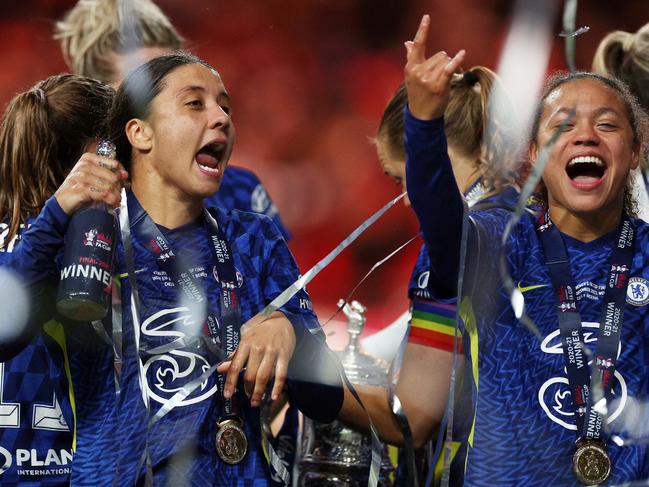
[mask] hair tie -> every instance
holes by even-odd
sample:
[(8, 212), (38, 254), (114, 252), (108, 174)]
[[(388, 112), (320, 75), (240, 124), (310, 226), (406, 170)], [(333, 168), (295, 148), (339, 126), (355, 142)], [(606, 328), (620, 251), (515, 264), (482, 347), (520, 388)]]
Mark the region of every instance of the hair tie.
[(470, 71), (465, 71), (463, 74), (463, 80), (467, 85), (472, 86), (479, 82), (479, 78), (474, 72)]
[(39, 88), (34, 88), (30, 90), (36, 97), (41, 104), (46, 105), (47, 103), (47, 98), (46, 94), (42, 88), (38, 87)]

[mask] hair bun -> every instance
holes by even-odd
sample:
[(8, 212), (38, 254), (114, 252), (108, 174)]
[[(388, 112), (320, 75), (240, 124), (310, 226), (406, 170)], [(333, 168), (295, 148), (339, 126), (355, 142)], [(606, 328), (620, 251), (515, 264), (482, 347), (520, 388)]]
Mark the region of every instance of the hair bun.
[(472, 86), (479, 82), (479, 77), (472, 71), (465, 71), (463, 74), (463, 80), (467, 85)]

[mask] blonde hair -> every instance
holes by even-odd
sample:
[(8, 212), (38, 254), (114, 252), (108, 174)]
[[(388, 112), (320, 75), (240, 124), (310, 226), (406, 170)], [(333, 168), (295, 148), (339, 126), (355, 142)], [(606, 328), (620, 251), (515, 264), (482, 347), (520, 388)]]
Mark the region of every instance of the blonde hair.
[[(449, 145), (464, 155), (474, 158), (486, 186), (491, 189), (499, 189), (508, 184), (516, 182), (515, 164), (511, 151), (513, 134), (508, 128), (512, 121), (489, 120), (489, 117), (497, 116), (498, 112), (489, 109), (489, 105), (496, 88), (505, 92), (496, 73), (484, 66), (475, 66), (464, 73), (452, 76), (449, 102), (444, 113), (445, 132)], [(377, 134), (377, 138), (386, 143), (386, 148), (393, 157), (405, 161), (403, 133), (403, 111), (407, 101), (407, 93), (403, 82), (388, 103), (381, 118)], [(513, 109), (506, 113), (512, 118), (515, 114)]]
[(0, 222), (8, 222), (10, 226), (5, 242), (10, 242), (20, 226), (29, 216), (38, 214), (46, 200), (57, 190), (89, 142), (99, 135), (113, 99), (114, 90), (94, 79), (68, 74), (50, 77), (40, 82), (31, 89), (14, 97), (6, 108), (0, 129)]
[(593, 72), (616, 77), (628, 84), (632, 91), (638, 98), (643, 108), (649, 112), (649, 23), (642, 26), (635, 34), (622, 31), (615, 31), (608, 34), (600, 43), (594, 57), (592, 67)]
[(97, 79), (107, 83), (113, 82), (118, 75), (111, 59), (112, 53), (126, 53), (141, 47), (159, 47), (173, 49), (181, 49), (184, 41), (160, 8), (149, 0), (79, 0), (77, 4), (56, 24), (54, 38), (60, 41), (65, 60), (72, 72)]

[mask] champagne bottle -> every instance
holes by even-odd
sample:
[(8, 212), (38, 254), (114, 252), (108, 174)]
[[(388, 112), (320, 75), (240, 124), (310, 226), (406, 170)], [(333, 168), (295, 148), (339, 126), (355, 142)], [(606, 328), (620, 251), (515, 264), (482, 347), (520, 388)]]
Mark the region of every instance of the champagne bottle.
[[(93, 321), (102, 319), (106, 316), (111, 296), (113, 254), (115, 231), (115, 211), (102, 203), (94, 203), (79, 210), (72, 215), (65, 238), (63, 259), (57, 301), (57, 309), (65, 317), (79, 321)], [(114, 144), (108, 141), (100, 141), (97, 146), (97, 155), (113, 159), (116, 157), (116, 149)]]

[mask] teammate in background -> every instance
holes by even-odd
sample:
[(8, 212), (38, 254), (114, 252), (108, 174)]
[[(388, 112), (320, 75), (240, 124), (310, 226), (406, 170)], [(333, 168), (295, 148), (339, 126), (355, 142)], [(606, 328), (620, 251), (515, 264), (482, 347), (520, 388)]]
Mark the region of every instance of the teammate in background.
[[(468, 207), (477, 208), (485, 204), (511, 206), (517, 200), (516, 181), (516, 162), (507, 145), (509, 134), (506, 127), (515, 119), (515, 109), (507, 110), (508, 121), (498, 120), (499, 135), (487, 136), (487, 125), (489, 100), (497, 88), (501, 90), (496, 74), (488, 68), (477, 66), (460, 75), (455, 75), (451, 83), (450, 100), (445, 112), (445, 126), (450, 135), (449, 151), (456, 183), (453, 194), (463, 195)], [(432, 438), (446, 406), (453, 355), (453, 337), (455, 332), (456, 298), (451, 294), (440, 298), (430, 294), (428, 288), (431, 266), (426, 248), (423, 244), (411, 276), (408, 292), (411, 303), (412, 319), (396, 392), (410, 423), (415, 447), (421, 448)], [(376, 139), (377, 152), (385, 174), (391, 177), (405, 189), (406, 159), (403, 134), (404, 110), (408, 100), (406, 89), (402, 84), (388, 103), (381, 119)], [(393, 444), (403, 444), (402, 432), (393, 419), (388, 403), (386, 391), (378, 388), (358, 387), (382, 438)], [(454, 450), (454, 467), (461, 470), (471, 419), (460, 414), (461, 401), (469, 401), (471, 390), (462, 389), (457, 394), (454, 440), (462, 443), (459, 449)], [(364, 414), (353, 401), (346, 398), (341, 418), (360, 427), (367, 423)], [(432, 368), (436, 373), (427, 374), (426, 381), (421, 381), (421, 371)], [(459, 387), (470, 387), (470, 382), (458, 380)], [(443, 240), (444, 236), (441, 226), (437, 237)], [(462, 376), (460, 368), (457, 375)]]
[[(122, 484), (142, 482), (149, 471), (155, 484), (240, 485), (242, 479), (263, 484), (269, 480), (269, 469), (261, 453), (258, 409), (267, 383), (273, 383), (271, 397), (276, 399), (288, 377), (289, 395), (306, 415), (320, 420), (332, 420), (342, 401), (338, 372), (304, 290), (268, 317), (251, 320), (239, 334), (237, 328), (248, 321), (295, 280), (299, 272), (282, 236), (268, 217), (232, 210), (204, 211), (203, 197), (216, 191), (235, 142), (228, 95), (217, 72), (191, 55), (181, 53), (153, 59), (128, 76), (117, 93), (109, 125), (119, 156), (132, 171), (132, 191), (128, 195), (131, 239), (118, 245), (118, 264), (122, 277), (124, 347), (119, 396), (115, 391), (112, 346), (105, 345), (83, 324), (65, 324), (66, 338), (73, 362), (70, 367), (77, 405), (77, 448), (71, 481)], [(53, 258), (62, 246), (67, 217), (84, 203), (72, 192), (59, 189), (13, 251), (28, 284), (49, 276), (59, 277)], [(139, 288), (140, 348), (136, 351), (130, 296), (134, 275)], [(242, 457), (242, 442), (217, 450), (218, 438), (233, 434), (233, 422), (245, 431), (249, 451)], [(236, 350), (230, 361), (220, 364), (219, 373), (201, 379), (201, 375), (223, 360), (209, 343)], [(168, 401), (184, 386), (191, 392), (177, 402), (153, 425), (152, 417), (167, 411)], [(156, 256), (162, 245), (174, 249), (177, 266)], [(129, 273), (123, 247), (132, 241), (135, 273)], [(152, 352), (152, 348), (169, 346), (181, 337), (184, 341), (168, 352)], [(106, 195), (111, 188), (97, 181), (95, 192)], [(151, 405), (146, 409), (139, 383), (143, 384)], [(151, 470), (141, 461), (144, 452), (149, 454)], [(102, 164), (117, 168), (117, 161), (103, 160)], [(202, 295), (201, 305), (186, 307)], [(242, 369), (242, 387), (236, 387)], [(224, 406), (232, 398), (232, 411)]]
[[(38, 216), (46, 201), (61, 185), (77, 160), (93, 144), (112, 102), (114, 91), (96, 80), (67, 74), (54, 76), (38, 83), (31, 89), (14, 97), (4, 113), (0, 133), (0, 225), (2, 230), (0, 244), (0, 266), (5, 266), (10, 259), (15, 245), (20, 245), (20, 233)], [(0, 364), (0, 410), (0, 446), (5, 453), (3, 471), (0, 481), (4, 484), (28, 483), (32, 485), (69, 485), (76, 424), (74, 413), (74, 392), (63, 369), (52, 369), (52, 362), (70, 365), (61, 324), (52, 320), (27, 345), (21, 344), (15, 356)], [(74, 192), (87, 198), (104, 196), (89, 189), (99, 178), (118, 179), (117, 175), (88, 161), (94, 159), (92, 155), (83, 158), (75, 167), (77, 173), (67, 184)], [(3, 318), (3, 331), (14, 325)], [(118, 185), (112, 203), (119, 202)]]
[[(158, 6), (149, 0), (135, 0), (124, 2), (117, 0), (81, 0), (57, 23), (54, 37), (60, 41), (63, 54), (71, 72), (94, 78), (117, 88), (128, 72), (151, 59), (183, 48), (184, 40)], [(276, 207), (256, 175), (247, 169), (231, 166), (225, 173), (218, 193), (206, 197), (206, 205), (265, 214), (271, 218), (286, 239), (291, 235), (282, 223)]]
[(649, 23), (642, 26), (635, 34), (623, 31), (614, 31), (605, 36), (598, 46), (593, 59), (592, 68), (593, 72), (614, 76), (625, 82), (637, 97), (645, 111), (649, 112)]
[[(429, 374), (424, 384), (416, 371), (428, 369), (431, 363), (438, 364), (443, 372), (451, 365), (456, 311), (456, 299), (434, 299), (427, 290), (431, 262), (423, 244), (412, 273), (408, 290), (412, 314), (408, 338), (396, 392), (405, 410), (413, 432), (415, 445), (421, 448), (435, 433), (428, 418), (432, 414), (441, 415), (447, 398), (438, 391), (449, 388), (449, 373)], [(493, 154), (507, 154), (505, 147), (495, 147), (507, 138), (504, 133), (498, 141), (486, 137), (489, 101), (499, 81), (495, 73), (486, 67), (476, 66), (460, 75), (455, 75), (451, 83), (450, 100), (445, 112), (445, 128), (449, 136), (449, 147), (455, 180), (469, 208), (482, 204), (499, 204), (512, 205), (516, 202), (515, 174), (503, 169), (505, 161), (493, 160)], [(404, 109), (407, 104), (407, 91), (403, 83), (387, 104), (380, 122), (376, 140), (377, 152), (384, 172), (406, 190), (406, 159), (403, 134)], [(380, 433), (389, 441), (399, 441), (400, 434), (389, 427), (391, 421), (387, 400), (380, 403), (372, 402), (372, 406), (384, 409), (379, 427)], [(456, 420), (456, 428), (461, 428), (460, 422)], [(502, 131), (507, 124), (499, 124)], [(507, 167), (515, 167), (510, 160)], [(507, 115), (514, 117), (513, 109)], [(405, 205), (410, 206), (407, 196)]]
[[(646, 417), (631, 405), (647, 400), (646, 343), (649, 295), (647, 257), (649, 225), (633, 216), (626, 185), (646, 146), (647, 117), (622, 82), (590, 73), (573, 73), (550, 78), (542, 94), (533, 128), (529, 156), (533, 162), (556, 134), (543, 175), (541, 215), (524, 214), (505, 242), (501, 243), (510, 215), (495, 207), (472, 213), (469, 219), (468, 265), (460, 298), (471, 303), (463, 318), (464, 357), (472, 378), (474, 416), (463, 478), (455, 478), (452, 484), (558, 486), (614, 484), (647, 479)], [(406, 83), (409, 102), (405, 122), (408, 191), (424, 235), (431, 263), (428, 291), (439, 297), (454, 296), (460, 262), (455, 250), (461, 241), (463, 205), (451, 170), (443, 120), (450, 93), (450, 80), (465, 56), (462, 50), (452, 59), (443, 51), (427, 58), (424, 51), (431, 17), (425, 15), (413, 42), (407, 43)], [(537, 339), (517, 318), (499, 277), (498, 258), (503, 250), (512, 278), (524, 300), (526, 311), (543, 338)], [(593, 352), (593, 374), (600, 374), (608, 408), (595, 408), (585, 343)], [(445, 228), (443, 236), (436, 229)]]
[[(616, 77), (626, 83), (637, 98), (645, 111), (649, 114), (649, 24), (645, 24), (635, 33), (630, 33), (623, 31), (614, 31), (605, 36), (598, 46), (593, 59), (592, 68), (593, 72)], [(638, 203), (638, 216), (649, 222), (649, 162), (642, 157), (639, 170), (635, 171), (633, 191)]]

